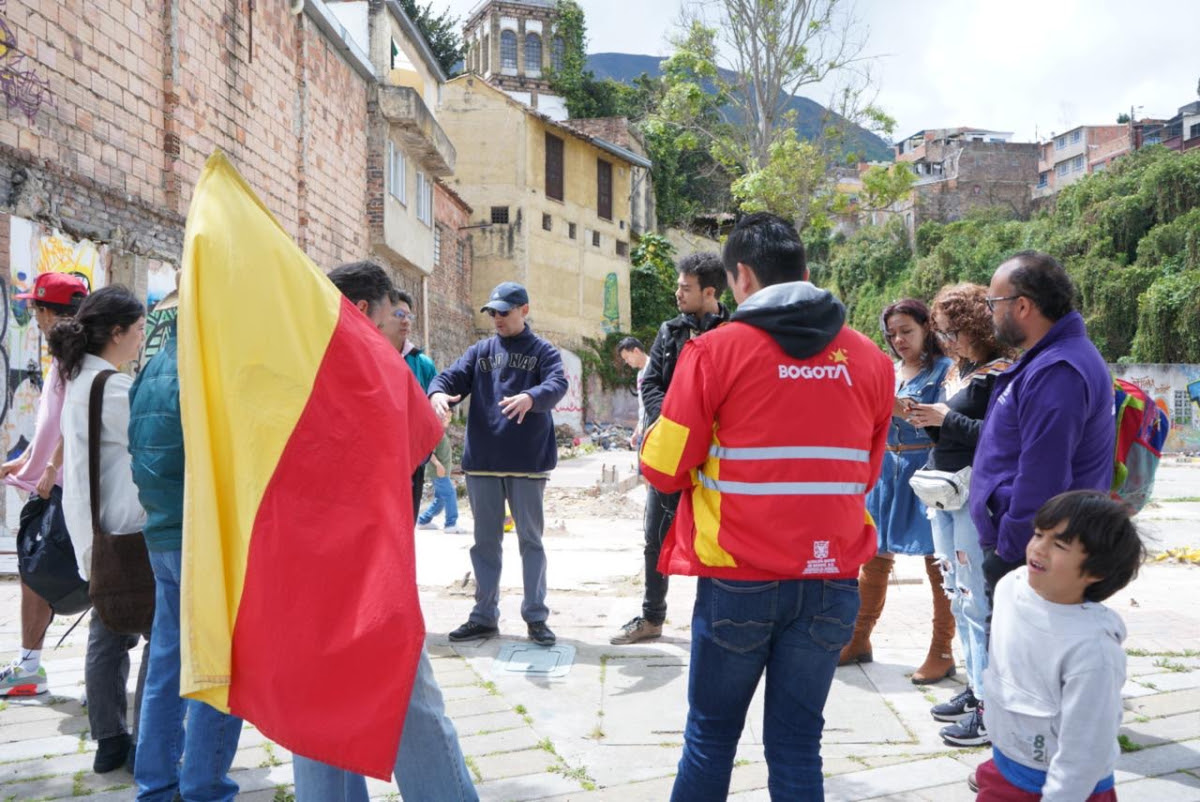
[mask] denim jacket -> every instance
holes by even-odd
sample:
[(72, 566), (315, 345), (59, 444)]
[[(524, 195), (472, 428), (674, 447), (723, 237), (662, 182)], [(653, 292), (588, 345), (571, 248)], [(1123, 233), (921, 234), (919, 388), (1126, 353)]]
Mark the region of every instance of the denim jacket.
[[(943, 381), (953, 361), (943, 355), (934, 359), (915, 376), (905, 383), (901, 378), (902, 361), (897, 361), (895, 366), (897, 398), (912, 398), (916, 403), (931, 404), (941, 400)], [(889, 446), (927, 444), (932, 446), (932, 442), (925, 430), (893, 416), (887, 442)]]

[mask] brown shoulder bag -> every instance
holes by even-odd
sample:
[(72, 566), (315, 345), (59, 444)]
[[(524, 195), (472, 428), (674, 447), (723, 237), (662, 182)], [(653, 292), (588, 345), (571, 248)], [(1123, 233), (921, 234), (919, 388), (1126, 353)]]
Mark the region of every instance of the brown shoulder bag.
[(120, 634), (143, 634), (151, 631), (155, 607), (155, 582), (142, 532), (118, 535), (107, 534), (101, 529), (99, 514), (100, 484), (100, 447), (104, 385), (116, 371), (106, 370), (97, 374), (91, 387), (89, 403), (88, 456), (93, 543), (89, 592), (95, 612), (110, 631)]

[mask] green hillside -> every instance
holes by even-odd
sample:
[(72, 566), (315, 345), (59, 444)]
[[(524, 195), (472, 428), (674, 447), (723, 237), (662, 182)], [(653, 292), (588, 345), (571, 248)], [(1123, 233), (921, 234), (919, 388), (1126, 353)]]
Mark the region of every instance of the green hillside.
[(1153, 146), (1117, 160), (1109, 170), (1088, 177), (1062, 190), (1049, 208), (1028, 221), (1007, 220), (985, 215), (949, 224), (927, 223), (918, 228), (914, 253), (898, 219), (883, 227), (864, 227), (846, 240), (814, 244), (814, 281), (833, 290), (847, 303), (853, 327), (878, 338), (878, 316), (887, 302), (910, 296), (928, 300), (945, 284), (964, 280), (987, 284), (996, 266), (1013, 253), (1027, 249), (1044, 250), (1062, 261), (1080, 289), (1080, 305), (1093, 340), (1107, 359), (1146, 362), (1200, 362), (1200, 150), (1182, 154)]

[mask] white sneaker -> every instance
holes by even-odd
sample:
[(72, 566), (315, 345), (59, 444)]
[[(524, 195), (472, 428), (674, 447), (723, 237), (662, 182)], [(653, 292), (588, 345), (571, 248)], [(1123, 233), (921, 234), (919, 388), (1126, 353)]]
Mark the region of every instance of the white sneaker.
[(421, 530), (435, 530), (439, 528), (438, 525), (431, 521), (426, 523), (417, 523), (416, 529)]
[(444, 528), (444, 532), (448, 534), (468, 534), (469, 531), (457, 525)]

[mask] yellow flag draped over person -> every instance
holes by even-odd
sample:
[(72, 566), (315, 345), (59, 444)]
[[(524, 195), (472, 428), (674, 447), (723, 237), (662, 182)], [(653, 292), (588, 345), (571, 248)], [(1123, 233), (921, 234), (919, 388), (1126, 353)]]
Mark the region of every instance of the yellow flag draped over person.
[(298, 754), (384, 780), (391, 776), (424, 633), (416, 586), (410, 475), (441, 437), (441, 426), (399, 353), (355, 306), (349, 303), (288, 235), (220, 151), (209, 159), (197, 183), (188, 216), (179, 289), (178, 348), (181, 412), (186, 454), (181, 601), (181, 694), (247, 719), (268, 737)]

